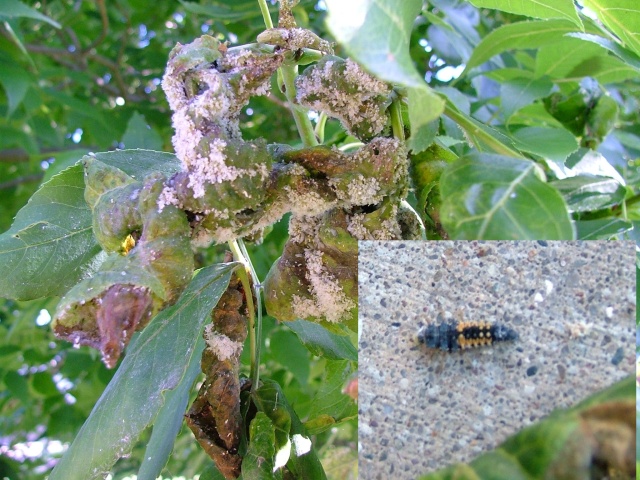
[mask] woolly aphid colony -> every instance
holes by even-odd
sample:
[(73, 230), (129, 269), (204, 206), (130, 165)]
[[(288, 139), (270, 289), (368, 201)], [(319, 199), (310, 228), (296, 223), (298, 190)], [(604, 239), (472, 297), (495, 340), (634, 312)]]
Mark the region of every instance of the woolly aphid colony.
[(170, 176), (157, 171), (143, 179), (134, 178), (89, 156), (85, 158), (87, 199), (94, 216), (93, 228), (98, 242), (110, 256), (95, 276), (80, 283), (61, 301), (53, 328), (59, 336), (101, 349), (106, 362), (113, 366), (134, 331), (143, 327), (155, 313), (176, 300), (192, 276), (194, 265), (192, 248), (249, 236), (259, 236), (262, 230), (290, 212), (290, 237), (279, 260), (273, 265), (264, 283), (266, 311), (280, 320), (306, 319), (315, 321), (354, 322), (357, 314), (357, 240), (418, 238), (418, 223), (400, 206), (408, 191), (408, 157), (403, 143), (389, 135), (387, 110), (393, 96), (392, 88), (363, 71), (355, 62), (327, 55), (296, 78), (297, 102), (340, 120), (346, 130), (364, 143), (353, 153), (345, 153), (335, 147), (323, 146), (295, 149), (287, 145), (270, 144), (263, 138), (244, 140), (239, 129), (239, 114), (252, 96), (267, 94), (275, 71), (302, 48), (317, 46), (328, 52), (327, 44), (289, 29), (286, 36), (276, 28), (266, 36), (274, 39), (272, 46), (261, 43), (232, 48), (222, 47), (214, 37), (204, 36), (187, 45), (177, 45), (171, 53), (162, 84), (173, 112), (174, 146), (182, 170)]

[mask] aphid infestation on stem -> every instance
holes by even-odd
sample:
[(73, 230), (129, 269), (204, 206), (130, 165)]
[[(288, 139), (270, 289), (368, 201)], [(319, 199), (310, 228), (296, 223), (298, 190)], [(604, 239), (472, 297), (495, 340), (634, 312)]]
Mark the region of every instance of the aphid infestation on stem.
[[(159, 172), (142, 179), (130, 177), (90, 157), (85, 159), (86, 197), (94, 216), (93, 230), (103, 249), (112, 255), (95, 277), (80, 283), (75, 289), (86, 293), (67, 295), (59, 305), (54, 327), (59, 336), (100, 348), (107, 366), (114, 366), (134, 331), (144, 326), (155, 313), (174, 303), (189, 282), (194, 269), (193, 248), (228, 242), (235, 260), (243, 265), (223, 299), (234, 306), (231, 313), (221, 303), (204, 333), (207, 342), (202, 367), (207, 378), (188, 417), (189, 426), (228, 479), (239, 475), (247, 440), (243, 428), (228, 429), (225, 420), (232, 418), (234, 425), (252, 420), (239, 415), (242, 385), (248, 389), (255, 404), (268, 380), (259, 378), (262, 308), (279, 321), (302, 319), (357, 329), (357, 240), (419, 238), (419, 221), (403, 203), (408, 191), (408, 160), (403, 136), (393, 135), (402, 129), (398, 95), (391, 86), (371, 76), (354, 61), (333, 56), (332, 46), (311, 32), (297, 27), (290, 11), (294, 2), (281, 2), (278, 29), (266, 22), (267, 30), (258, 36), (258, 43), (229, 47), (207, 34), (171, 51), (162, 84), (173, 113), (173, 144), (181, 169), (176, 172)], [(303, 147), (272, 144), (266, 138), (244, 139), (240, 129), (239, 114), (252, 97), (269, 93), (273, 76), (284, 89)], [(288, 242), (262, 283), (251, 266), (241, 238), (256, 237), (286, 214), (290, 214)], [(308, 108), (340, 121), (345, 131), (358, 140), (358, 148), (347, 153), (333, 145), (317, 144), (325, 136), (320, 123), (316, 132), (310, 123)], [(247, 383), (239, 377), (239, 355), (247, 333), (251, 352), (251, 376)], [(113, 299), (126, 290), (128, 297), (115, 309)], [(298, 63), (308, 67), (298, 76)]]

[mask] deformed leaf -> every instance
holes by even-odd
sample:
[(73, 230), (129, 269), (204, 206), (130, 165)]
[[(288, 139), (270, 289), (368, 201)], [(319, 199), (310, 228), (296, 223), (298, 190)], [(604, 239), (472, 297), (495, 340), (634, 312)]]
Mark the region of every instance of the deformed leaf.
[(83, 158), (83, 161), (88, 168), (92, 168), (97, 172), (110, 169), (114, 172), (118, 171), (136, 181), (142, 182), (148, 176), (155, 173), (160, 173), (168, 177), (180, 171), (181, 167), (180, 162), (175, 155), (169, 153), (150, 150), (136, 149), (129, 150), (119, 150), (108, 152), (104, 152), (88, 155)]
[(539, 167), (533, 162), (504, 156), (485, 154), (473, 154), (461, 158), (446, 169), (441, 178), (440, 189), (442, 198), (441, 221), (452, 239), (572, 239), (574, 235), (573, 226), (566, 206), (560, 194), (552, 187), (540, 179)]
[(357, 240), (347, 229), (348, 219), (344, 209), (333, 209), (318, 217), (302, 216), (292, 216), (290, 223), (290, 232), (297, 225), (306, 225), (296, 239), (287, 241), (281, 257), (272, 267), (264, 281), (265, 297), (265, 304), (268, 313), (282, 321), (291, 321), (301, 318), (313, 320), (326, 320), (331, 322), (352, 325), (357, 320)]
[(204, 268), (197, 273), (177, 303), (160, 313), (135, 340), (123, 362), (96, 405), (71, 446), (50, 475), (50, 480), (90, 480), (104, 477), (120, 457), (130, 452), (140, 435), (154, 420), (165, 401), (163, 392), (176, 388), (184, 378), (205, 322), (227, 286), (235, 264), (221, 264)]
[[(82, 166), (78, 164), (64, 170), (42, 185), (23, 209), (19, 211), (10, 230), (0, 235), (0, 291), (4, 297), (22, 300), (28, 300), (49, 296), (61, 296), (82, 279), (92, 275), (106, 258), (94, 238), (91, 227), (92, 221), (91, 211), (85, 202), (84, 193), (85, 188)], [(85, 158), (95, 162), (100, 162), (120, 170), (134, 180), (141, 180), (150, 173), (158, 172), (169, 175), (179, 170), (181, 166), (175, 156), (167, 153), (142, 150), (124, 150), (93, 155)]]
[[(114, 254), (101, 267), (94, 277), (82, 281), (67, 293), (58, 305), (52, 326), (56, 335), (77, 344), (88, 345), (101, 350), (105, 364), (109, 367), (114, 367), (121, 353), (130, 340), (133, 333), (146, 325), (150, 318), (168, 303), (173, 303), (190, 280), (193, 270), (193, 256), (190, 243), (190, 229), (185, 213), (171, 205), (158, 212), (157, 201), (163, 187), (162, 181), (150, 176), (134, 198), (135, 210), (143, 219), (140, 238), (132, 249), (123, 255)], [(125, 198), (113, 203), (114, 215), (106, 213), (98, 219), (96, 230), (104, 231), (108, 228), (99, 228), (99, 224), (111, 224), (119, 221), (118, 216), (122, 204), (128, 201), (128, 190), (120, 188), (114, 191), (125, 190)]]
[(444, 108), (444, 101), (428, 86), (415, 67), (409, 53), (409, 42), (413, 25), (422, 5), (421, 0), (408, 0), (400, 2), (393, 0), (351, 0), (347, 2), (340, 0), (327, 0), (328, 13), (327, 22), (328, 28), (350, 56), (362, 65), (366, 70), (385, 81), (407, 87), (409, 100), (409, 117), (411, 124), (411, 135), (408, 146), (416, 152), (428, 146), (420, 143), (420, 134), (425, 126), (440, 116)]
[(48, 296), (60, 296), (80, 280), (92, 274), (104, 260), (91, 229), (91, 212), (84, 199), (84, 183), (81, 165), (75, 165), (66, 169), (41, 186), (25, 206), (18, 212), (11, 228), (0, 236), (0, 291), (3, 296), (20, 300), (28, 300)]
[(345, 61), (339, 57), (325, 56), (316, 64), (306, 69), (296, 80), (296, 99), (301, 105), (326, 113), (332, 117), (340, 119), (343, 126), (350, 134), (364, 141), (369, 141), (381, 132), (384, 128), (388, 119), (385, 113), (391, 102), (391, 87), (371, 76), (360, 68), (358, 64), (349, 59)]
[(243, 434), (243, 421), (240, 410), (240, 398), (242, 386), (239, 376), (239, 358), (247, 333), (247, 320), (244, 314), (246, 308), (244, 292), (237, 276), (233, 276), (228, 287), (212, 314), (213, 322), (205, 328), (204, 337), (207, 344), (202, 356), (201, 367), (206, 378), (199, 390), (196, 398), (185, 417), (185, 421), (204, 450), (214, 461), (219, 471), (228, 479), (234, 479), (239, 476), (242, 459), (238, 454), (241, 438)]
[(457, 156), (448, 149), (435, 142), (424, 151), (410, 157), (411, 162), (410, 173), (417, 200), (417, 209), (425, 225), (426, 234), (428, 239), (439, 239), (445, 236), (440, 220), (440, 209), (441, 201), (439, 185), (441, 175), (448, 164), (457, 160)]

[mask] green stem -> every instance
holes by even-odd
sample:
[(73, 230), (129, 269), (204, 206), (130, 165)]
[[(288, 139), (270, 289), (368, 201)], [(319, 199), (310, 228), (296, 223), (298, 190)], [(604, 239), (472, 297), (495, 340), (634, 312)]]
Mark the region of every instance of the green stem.
[[(318, 145), (312, 124), (307, 114), (307, 110), (295, 104), (296, 91), (295, 84), (295, 80), (298, 70), (297, 65), (289, 63), (289, 58), (283, 66), (278, 69), (277, 80), (280, 87), (284, 86), (284, 92), (289, 104), (298, 131), (301, 139), (305, 147), (310, 147)], [(266, 28), (269, 29), (273, 28), (273, 23), (268, 10), (268, 6), (266, 0), (258, 0)]]
[(352, 142), (352, 143), (341, 145), (343, 146), (338, 147), (338, 149), (342, 152), (344, 152), (352, 149), (356, 149), (361, 147), (365, 144), (361, 142)]
[(233, 240), (228, 243), (235, 260), (242, 264), (242, 268), (239, 268), (236, 272), (242, 284), (245, 295), (249, 317), (249, 322), (250, 356), (250, 377), (252, 381), (251, 392), (256, 391), (259, 380), (259, 367), (260, 363), (259, 350), (259, 342), (261, 337), (258, 334), (256, 327), (256, 309), (253, 301), (252, 284), (249, 280), (248, 274), (254, 269), (238, 244), (238, 240)]
[(273, 28), (273, 23), (269, 12), (268, 7), (266, 0), (258, 0), (259, 5), (263, 18), (266, 28), (269, 29)]
[(326, 122), (328, 118), (326, 112), (321, 112), (318, 119), (316, 126), (314, 130), (315, 136), (318, 140), (320, 144), (324, 142), (324, 137)]
[(255, 344), (255, 352), (256, 368), (254, 373), (252, 369), (252, 392), (258, 388), (259, 374), (259, 369), (261, 356), (262, 334), (262, 304), (261, 293), (263, 288), (253, 265), (247, 250), (242, 239), (237, 241), (246, 260), (252, 280), (253, 292), (256, 298), (257, 308), (256, 310), (257, 314), (255, 325), (255, 336), (257, 340)]
[(640, 202), (640, 194), (637, 194), (633, 196), (624, 201), (624, 203), (627, 208), (631, 206), (631, 205), (635, 205), (636, 203)]
[(523, 158), (523, 156), (514, 150), (505, 145), (492, 135), (481, 128), (477, 121), (461, 113), (447, 100), (445, 104), (444, 114), (458, 124), (467, 134), (469, 138), (474, 144), (475, 148), (481, 149), (481, 143), (496, 153), (517, 158)]
[(298, 71), (298, 67), (293, 65), (283, 65), (279, 70), (285, 90), (284, 92), (288, 101), (290, 109), (294, 118), (300, 137), (305, 147), (312, 147), (318, 145), (312, 124), (307, 114), (307, 109), (299, 106), (295, 103), (296, 93), (295, 80)]
[(396, 97), (392, 102), (390, 108), (391, 119), (391, 123), (393, 134), (397, 139), (403, 142), (405, 141), (404, 127), (401, 112), (400, 98)]

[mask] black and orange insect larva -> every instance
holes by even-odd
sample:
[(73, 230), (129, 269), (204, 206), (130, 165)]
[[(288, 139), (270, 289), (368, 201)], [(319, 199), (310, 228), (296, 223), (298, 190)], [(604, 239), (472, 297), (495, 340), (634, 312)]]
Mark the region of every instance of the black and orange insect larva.
[(480, 346), (491, 345), (495, 342), (516, 340), (518, 336), (517, 332), (500, 324), (493, 324), (483, 321), (469, 321), (467, 322), (459, 322), (445, 323), (437, 325), (430, 325), (423, 329), (419, 334), (419, 339), (421, 343), (425, 343), (427, 347), (432, 348), (439, 349), (451, 352), (460, 349), (465, 349)]

